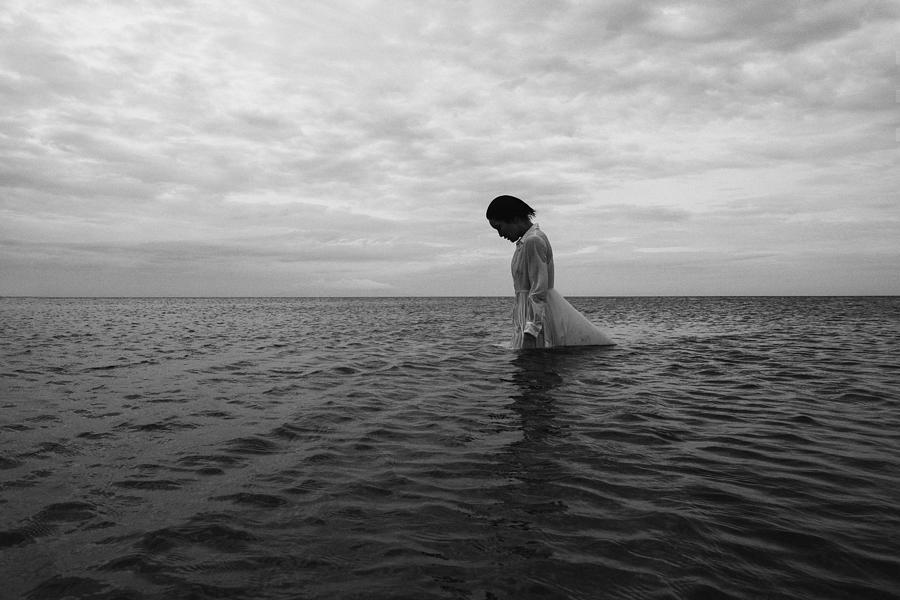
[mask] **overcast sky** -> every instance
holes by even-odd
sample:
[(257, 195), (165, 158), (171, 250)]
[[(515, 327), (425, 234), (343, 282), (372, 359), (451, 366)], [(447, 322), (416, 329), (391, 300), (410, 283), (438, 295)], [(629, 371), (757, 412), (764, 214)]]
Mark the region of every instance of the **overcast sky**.
[(483, 218), (486, 205), (496, 194), (515, 194), (532, 204), (555, 249), (558, 289), (565, 295), (900, 294), (900, 171), (898, 167), (900, 3), (891, 0), (605, 1), (273, 1), (229, 0), (115, 1), (3, 0), (0, 17), (0, 295), (236, 295), (510, 295), (509, 260), (514, 246), (498, 237)]

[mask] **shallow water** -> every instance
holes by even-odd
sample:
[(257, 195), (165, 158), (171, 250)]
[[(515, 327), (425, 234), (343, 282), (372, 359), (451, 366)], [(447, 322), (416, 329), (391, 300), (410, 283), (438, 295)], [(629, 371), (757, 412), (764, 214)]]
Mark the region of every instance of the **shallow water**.
[(506, 598), (897, 598), (900, 587), (900, 298), (569, 298), (572, 303), (617, 338), (618, 346), (516, 353), (503, 348), (511, 298), (302, 299), (0, 299), (0, 407), (0, 598), (89, 598), (410, 598), (495, 599)]

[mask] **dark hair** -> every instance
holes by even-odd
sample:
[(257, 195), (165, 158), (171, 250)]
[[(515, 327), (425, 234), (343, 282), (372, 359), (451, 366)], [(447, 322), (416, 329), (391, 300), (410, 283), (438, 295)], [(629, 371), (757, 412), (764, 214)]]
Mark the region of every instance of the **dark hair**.
[(493, 199), (487, 209), (485, 217), (489, 220), (493, 220), (510, 222), (520, 219), (529, 219), (535, 215), (535, 210), (526, 203), (517, 197), (506, 195), (502, 195)]

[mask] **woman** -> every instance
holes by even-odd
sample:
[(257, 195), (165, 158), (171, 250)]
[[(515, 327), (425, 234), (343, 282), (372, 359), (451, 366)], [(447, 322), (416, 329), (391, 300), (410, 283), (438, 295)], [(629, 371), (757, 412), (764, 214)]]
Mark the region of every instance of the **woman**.
[(516, 197), (505, 195), (496, 198), (491, 202), (486, 212), (487, 219), (500, 236), (517, 244), (512, 260), (512, 273), (516, 299), (513, 316), (514, 332), (512, 348), (545, 348), (563, 346), (592, 345), (613, 345), (612, 340), (589, 321), (554, 289), (554, 269), (552, 249), (546, 236), (532, 220), (535, 212), (528, 204)]

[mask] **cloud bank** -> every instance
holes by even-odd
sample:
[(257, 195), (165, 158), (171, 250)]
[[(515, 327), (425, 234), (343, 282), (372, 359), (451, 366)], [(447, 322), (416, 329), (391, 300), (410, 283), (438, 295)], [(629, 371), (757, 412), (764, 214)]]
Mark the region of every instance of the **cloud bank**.
[(280, 2), (204, 1), (127, 3), (9, 1), (0, 12), (0, 295), (488, 295), (509, 293), (509, 246), (487, 226), (482, 215), (492, 196), (516, 194), (533, 204), (557, 254), (557, 286), (566, 295), (697, 294), (900, 294), (897, 58), (898, 4), (889, 1), (623, 2)]

